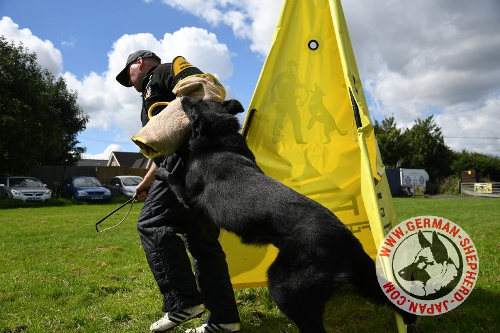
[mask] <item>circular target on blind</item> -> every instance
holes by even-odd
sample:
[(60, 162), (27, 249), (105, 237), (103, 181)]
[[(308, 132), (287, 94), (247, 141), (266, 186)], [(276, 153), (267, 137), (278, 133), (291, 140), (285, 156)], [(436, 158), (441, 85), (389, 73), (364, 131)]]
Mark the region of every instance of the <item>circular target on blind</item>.
[(313, 51), (318, 49), (319, 47), (319, 43), (315, 40), (310, 40), (308, 43), (308, 45), (309, 49), (313, 50)]

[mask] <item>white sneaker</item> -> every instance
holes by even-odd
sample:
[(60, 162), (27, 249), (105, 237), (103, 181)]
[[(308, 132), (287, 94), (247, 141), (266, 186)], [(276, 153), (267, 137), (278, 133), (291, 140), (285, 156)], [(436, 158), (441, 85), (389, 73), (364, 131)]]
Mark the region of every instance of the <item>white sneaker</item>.
[(199, 327), (191, 329), (186, 330), (185, 333), (208, 333), (225, 332), (229, 332), (233, 333), (240, 332), (240, 323), (222, 324), (216, 324), (206, 323)]
[(171, 329), (186, 321), (199, 316), (204, 313), (205, 309), (204, 305), (200, 304), (195, 306), (178, 311), (170, 313), (166, 313), (164, 317), (154, 323), (150, 326), (150, 330), (154, 332), (166, 331)]

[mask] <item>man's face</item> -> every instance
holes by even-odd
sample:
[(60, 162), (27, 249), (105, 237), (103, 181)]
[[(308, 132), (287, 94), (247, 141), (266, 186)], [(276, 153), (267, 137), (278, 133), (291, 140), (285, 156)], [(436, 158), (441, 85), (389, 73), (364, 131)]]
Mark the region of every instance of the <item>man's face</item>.
[(128, 69), (129, 73), (129, 81), (134, 87), (138, 92), (142, 92), (142, 84), (144, 76), (144, 74), (142, 70), (141, 71), (142, 58), (138, 58), (137, 60), (130, 65)]

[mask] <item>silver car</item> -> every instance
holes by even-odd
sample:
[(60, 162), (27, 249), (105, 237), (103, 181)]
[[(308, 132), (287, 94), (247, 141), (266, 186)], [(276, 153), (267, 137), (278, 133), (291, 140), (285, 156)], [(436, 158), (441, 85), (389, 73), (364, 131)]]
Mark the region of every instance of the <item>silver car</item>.
[(18, 199), (25, 201), (45, 201), (51, 198), (51, 190), (44, 184), (38, 179), (33, 177), (14, 176), (12, 177), (7, 177), (3, 178), (0, 184), (0, 192), (4, 195), (8, 196), (9, 198)]
[(138, 184), (143, 181), (143, 177), (138, 176), (125, 175), (127, 176), (117, 176), (111, 179), (108, 187), (112, 192), (114, 194), (121, 194), (132, 197), (135, 193), (135, 189)]

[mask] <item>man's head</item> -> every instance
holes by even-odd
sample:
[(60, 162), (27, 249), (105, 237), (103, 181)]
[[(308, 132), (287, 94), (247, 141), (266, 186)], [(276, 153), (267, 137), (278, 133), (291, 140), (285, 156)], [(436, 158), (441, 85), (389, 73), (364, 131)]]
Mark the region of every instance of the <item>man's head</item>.
[(142, 91), (142, 83), (144, 76), (148, 73), (149, 69), (161, 63), (161, 59), (154, 53), (148, 50), (138, 50), (128, 56), (126, 64), (123, 70), (116, 76), (116, 80), (121, 84), (126, 87), (130, 87), (134, 86), (135, 89), (140, 92)]

